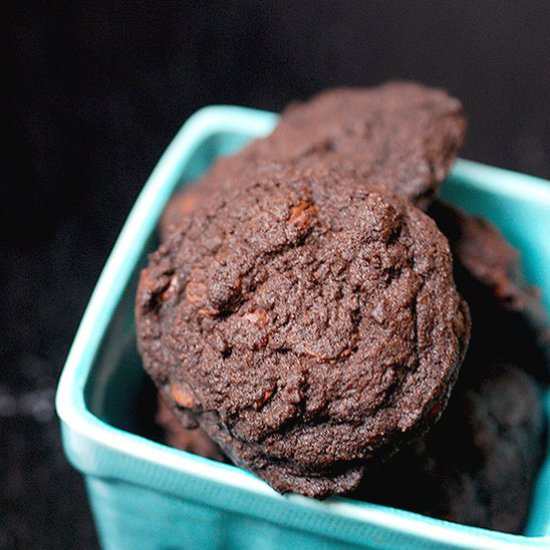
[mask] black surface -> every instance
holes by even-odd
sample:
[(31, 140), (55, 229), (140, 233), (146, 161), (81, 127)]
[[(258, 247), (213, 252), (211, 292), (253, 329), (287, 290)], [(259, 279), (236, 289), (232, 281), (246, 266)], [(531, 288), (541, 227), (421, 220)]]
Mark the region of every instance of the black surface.
[(468, 139), (462, 156), (550, 178), (550, 5), (547, 1), (299, 2), (99, 2), (89, 3), (16, 2), (5, 16), (8, 77), (6, 83), (7, 172), (3, 183), (0, 290), (0, 548), (96, 548), (97, 544), (80, 478), (72, 471), (62, 454), (52, 401), (55, 385), (72, 337), (96, 279), (128, 211), (159, 156), (182, 122), (199, 107), (214, 103), (232, 103), (276, 109), (292, 98), (305, 97), (324, 87), (340, 84), (373, 84), (389, 78), (412, 78), (447, 87), (464, 101), (470, 120)]

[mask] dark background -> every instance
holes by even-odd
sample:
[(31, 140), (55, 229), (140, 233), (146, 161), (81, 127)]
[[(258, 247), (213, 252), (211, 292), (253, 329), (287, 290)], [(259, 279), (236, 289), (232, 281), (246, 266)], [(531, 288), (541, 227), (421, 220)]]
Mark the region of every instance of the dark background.
[(111, 2), (101, 0), (91, 3), (19, 2), (4, 16), (8, 75), (6, 82), (7, 173), (2, 183), (0, 305), (0, 548), (97, 548), (97, 544), (80, 478), (67, 464), (62, 454), (53, 403), (56, 382), (76, 327), (103, 264), (138, 193), (163, 150), (184, 120), (195, 110), (210, 103), (240, 104), (278, 110), (290, 99), (306, 97), (326, 86), (374, 84), (390, 78), (410, 78), (445, 87), (463, 100), (469, 117), (469, 134), (461, 156), (550, 178), (550, 3), (546, 1), (504, 1), (266, 2)]

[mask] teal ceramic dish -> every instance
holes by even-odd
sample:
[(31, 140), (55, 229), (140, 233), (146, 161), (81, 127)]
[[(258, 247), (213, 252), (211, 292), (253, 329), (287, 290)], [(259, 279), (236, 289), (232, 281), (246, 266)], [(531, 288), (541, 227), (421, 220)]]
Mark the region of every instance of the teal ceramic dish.
[[(135, 349), (133, 302), (138, 272), (145, 263), (147, 253), (155, 248), (155, 226), (168, 199), (179, 186), (199, 176), (217, 157), (242, 147), (248, 140), (268, 133), (277, 121), (275, 114), (234, 107), (215, 106), (203, 109), (188, 120), (163, 155), (134, 206), (100, 278), (81, 323), (60, 380), (56, 404), (61, 423), (64, 448), (71, 463), (83, 474), (102, 545), (105, 549), (245, 549), (430, 548), (550, 548), (550, 454), (540, 474), (525, 536), (511, 535), (454, 524), (395, 509), (337, 497), (321, 502), (296, 495), (282, 496), (246, 471), (167, 447), (139, 434), (139, 412), (143, 410), (142, 386), (147, 381)], [(542, 288), (546, 308), (550, 313), (550, 184), (532, 177), (460, 160), (444, 185), (444, 196), (468, 210), (489, 217), (523, 252), (524, 266), (529, 280)], [(550, 417), (550, 394), (546, 400)]]

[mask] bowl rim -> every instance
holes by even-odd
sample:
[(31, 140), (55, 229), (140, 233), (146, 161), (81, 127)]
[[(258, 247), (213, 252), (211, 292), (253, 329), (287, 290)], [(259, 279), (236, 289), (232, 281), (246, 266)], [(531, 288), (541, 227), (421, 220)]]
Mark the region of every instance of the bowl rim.
[[(259, 137), (271, 132), (279, 116), (270, 112), (234, 106), (215, 105), (203, 108), (191, 116), (180, 129), (159, 160), (138, 197), (122, 229), (95, 287), (78, 329), (61, 374), (56, 394), (56, 409), (63, 428), (103, 447), (171, 470), (222, 483), (252, 493), (278, 499), (285, 499), (310, 507), (324, 507), (329, 513), (378, 525), (435, 542), (448, 543), (451, 534), (455, 544), (475, 548), (502, 548), (522, 546), (547, 547), (550, 543), (550, 536), (534, 536), (514, 535), (452, 523), (380, 505), (333, 497), (327, 501), (320, 502), (297, 495), (279, 495), (264, 482), (242, 469), (219, 463), (165, 446), (108, 424), (93, 413), (86, 404), (85, 392), (96, 354), (137, 263), (166, 203), (181, 179), (182, 170), (198, 146), (208, 137), (216, 133), (238, 131), (250, 137)], [(535, 177), (460, 159), (455, 162), (452, 173), (465, 185), (477, 185), (481, 180), (486, 190), (513, 198), (529, 198), (550, 206), (550, 183)], [(76, 466), (85, 473), (87, 466), (81, 464)]]

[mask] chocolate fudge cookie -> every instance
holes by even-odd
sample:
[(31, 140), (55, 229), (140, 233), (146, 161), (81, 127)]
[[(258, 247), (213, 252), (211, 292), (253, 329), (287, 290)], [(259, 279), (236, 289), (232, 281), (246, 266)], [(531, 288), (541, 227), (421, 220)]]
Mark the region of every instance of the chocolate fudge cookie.
[(367, 182), (392, 190), (423, 207), (427, 206), (447, 174), (449, 168), (463, 142), (465, 126), (461, 103), (442, 90), (430, 88), (418, 84), (394, 82), (367, 89), (340, 88), (323, 92), (307, 102), (293, 104), (283, 112), (281, 120), (271, 136), (258, 142), (252, 151), (258, 156), (279, 161), (293, 161), (301, 165), (313, 166), (321, 156), (325, 164), (330, 163), (333, 168), (348, 171)]
[[(307, 102), (293, 104), (283, 112), (279, 123), (271, 135), (253, 142), (239, 153), (218, 160), (201, 182), (199, 192), (191, 191), (193, 200), (209, 195), (205, 190), (214, 188), (222, 182), (239, 181), (237, 177), (250, 168), (256, 170), (275, 165), (295, 165), (304, 170), (311, 168), (318, 172), (320, 166), (350, 175), (364, 182), (387, 188), (412, 200), (424, 209), (438, 189), (463, 142), (465, 123), (460, 102), (443, 91), (411, 83), (391, 83), (376, 87), (364, 89), (340, 88), (321, 93)], [(177, 225), (182, 212), (186, 212), (191, 200), (185, 191), (173, 198), (160, 223), (160, 230), (163, 240)]]
[(472, 334), (469, 354), (477, 356), (479, 365), (498, 361), (511, 362), (524, 368), (545, 382), (550, 381), (550, 332), (538, 291), (526, 283), (521, 272), (519, 252), (510, 245), (496, 228), (484, 219), (470, 215), (441, 201), (436, 201), (428, 211), (449, 241), (455, 264), (455, 281), (460, 292), (470, 306), (473, 322)]
[(136, 304), (138, 344), (147, 371), (183, 421), (190, 425), (198, 423), (235, 463), (256, 473), (280, 492), (292, 491), (316, 497), (349, 492), (358, 486), (367, 462), (385, 457), (435, 423), (444, 408), (457, 375), (469, 335), (468, 309), (456, 291), (448, 242), (430, 218), (405, 199), (337, 172), (272, 168), (227, 183), (194, 206), (168, 240), (152, 256), (140, 279)]
[(481, 366), (469, 363), (468, 358), (463, 368), (469, 375), (460, 377), (447, 408), (438, 424), (422, 439), (401, 452), (365, 479), (357, 497), (447, 520), (490, 529), (515, 533), (521, 532), (527, 515), (534, 479), (543, 455), (544, 417), (541, 397), (535, 381), (526, 373), (517, 367), (501, 365)]

